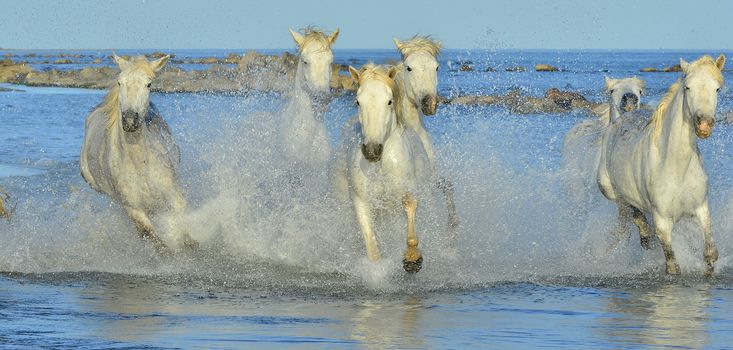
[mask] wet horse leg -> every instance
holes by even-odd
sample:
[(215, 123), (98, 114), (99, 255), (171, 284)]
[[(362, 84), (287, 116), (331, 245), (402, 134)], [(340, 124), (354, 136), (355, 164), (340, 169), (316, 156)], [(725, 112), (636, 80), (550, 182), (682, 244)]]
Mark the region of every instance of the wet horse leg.
[(441, 176), (438, 180), (437, 186), (443, 193), (446, 199), (446, 203), (448, 215), (448, 231), (450, 238), (450, 245), (455, 249), (457, 245), (458, 237), (458, 230), (459, 222), (454, 199), (454, 184), (449, 180)]
[(647, 220), (645, 215), (638, 209), (632, 206), (633, 214), (633, 218), (634, 222), (639, 229), (640, 241), (641, 246), (648, 251), (651, 247), (651, 240), (652, 238), (651, 233), (651, 228)]
[(707, 265), (706, 275), (711, 275), (714, 270), (714, 265), (718, 258), (718, 252), (712, 235), (710, 211), (706, 202), (705, 204), (696, 210), (695, 215), (702, 229), (704, 237), (704, 260)]
[(155, 248), (158, 253), (163, 254), (167, 253), (168, 249), (162, 240), (155, 233), (151, 220), (145, 212), (139, 209), (129, 207), (125, 207), (128, 214), (133, 221), (135, 225), (139, 235), (142, 239), (151, 241), (154, 245)]
[(404, 255), (403, 264), (403, 268), (410, 273), (415, 273), (421, 270), (423, 259), (420, 251), (418, 248), (419, 241), (416, 234), (415, 224), (417, 205), (417, 200), (410, 194), (406, 194), (403, 200), (403, 204), (407, 218), (407, 248)]
[(353, 200), (355, 210), (367, 251), (367, 256), (369, 260), (376, 261), (380, 259), (380, 254), (373, 227), (373, 214), (370, 205), (364, 200), (356, 196)]
[(674, 252), (672, 248), (671, 234), (674, 224), (673, 220), (671, 218), (663, 217), (657, 214), (654, 214), (653, 222), (654, 221), (656, 233), (662, 246), (665, 255), (666, 263), (666, 272), (671, 275), (680, 275), (680, 270), (679, 266), (676, 261)]

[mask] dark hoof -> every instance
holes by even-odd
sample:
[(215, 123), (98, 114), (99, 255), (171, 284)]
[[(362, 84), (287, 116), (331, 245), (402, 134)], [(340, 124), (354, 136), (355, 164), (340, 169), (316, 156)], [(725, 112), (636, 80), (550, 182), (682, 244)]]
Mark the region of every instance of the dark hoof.
[(669, 275), (673, 275), (675, 276), (680, 275), (680, 268), (678, 264), (676, 263), (667, 263), (666, 266), (666, 273)]
[(199, 242), (193, 239), (189, 236), (185, 236), (183, 240), (183, 246), (185, 249), (192, 250), (197, 250), (200, 246)]
[(705, 273), (705, 277), (710, 277), (714, 276), (714, 266), (711, 264), (707, 264), (707, 268)]
[(647, 236), (648, 237), (641, 237), (640, 240), (641, 245), (645, 250), (649, 250), (652, 248), (651, 243), (652, 245), (651, 238)]
[(403, 267), (406, 272), (411, 273), (416, 273), (420, 271), (422, 267), (423, 259), (424, 258), (420, 257), (415, 261), (409, 261), (405, 259), (403, 259)]

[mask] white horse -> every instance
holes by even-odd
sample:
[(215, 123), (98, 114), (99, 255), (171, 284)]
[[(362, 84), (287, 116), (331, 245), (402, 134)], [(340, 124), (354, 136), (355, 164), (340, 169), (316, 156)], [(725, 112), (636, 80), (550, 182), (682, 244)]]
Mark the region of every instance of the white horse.
[(127, 60), (114, 55), (114, 59), (121, 70), (115, 86), (109, 92), (102, 103), (95, 108), (86, 119), (84, 141), (80, 159), (81, 174), (93, 189), (106, 194), (123, 207), (135, 224), (140, 236), (153, 242), (158, 251), (165, 251), (166, 243), (193, 247), (197, 243), (181, 230), (174, 230), (165, 242), (155, 231), (150, 216), (160, 212), (168, 211), (172, 226), (183, 217), (186, 203), (178, 186), (176, 173), (179, 162), (179, 150), (171, 135), (169, 127), (149, 100), (150, 88), (156, 72), (164, 66), (169, 55), (149, 63), (143, 56)]
[(302, 164), (324, 165), (330, 156), (331, 148), (324, 120), (324, 116), (327, 111), (332, 71), (333, 56), (331, 48), (340, 34), (338, 29), (330, 35), (311, 29), (306, 29), (304, 35), (290, 29), (290, 32), (298, 47), (299, 53), (294, 85), (289, 93), (289, 101), (284, 110), (285, 124), (282, 129), (281, 140), (286, 155), (291, 161)]
[(605, 76), (605, 92), (608, 96), (608, 103), (600, 113), (600, 118), (592, 118), (581, 121), (569, 130), (565, 136), (563, 144), (562, 163), (562, 168), (565, 172), (564, 181), (568, 195), (576, 202), (586, 202), (590, 200), (589, 195), (593, 194), (591, 190), (597, 183), (596, 176), (600, 154), (600, 149), (604, 131), (611, 120), (615, 121), (622, 113), (632, 111), (640, 108), (640, 98), (645, 87), (644, 81), (636, 77), (619, 79), (612, 79)]
[(654, 112), (649, 123), (633, 113), (626, 113), (610, 125), (604, 137), (597, 178), (601, 191), (608, 199), (617, 203), (620, 218), (632, 216), (640, 231), (641, 244), (648, 250), (651, 234), (645, 214), (651, 214), (657, 236), (662, 246), (666, 260), (666, 273), (679, 274), (679, 266), (675, 259), (671, 243), (671, 235), (674, 224), (683, 216), (694, 216), (702, 227), (705, 245), (704, 260), (707, 265), (707, 273), (712, 273), (718, 257), (718, 252), (713, 240), (707, 195), (708, 191), (708, 181), (696, 140), (709, 137), (715, 122), (718, 92), (723, 85), (722, 72), (726, 58), (722, 55), (715, 60), (708, 56), (704, 56), (691, 64), (681, 59), (680, 64), (684, 75), (673, 84)]
[(350, 74), (358, 85), (356, 100), (358, 107), (358, 123), (355, 128), (356, 134), (344, 141), (348, 143), (345, 149), (344, 163), (340, 164), (339, 175), (346, 177), (341, 181), (348, 184), (348, 188), (366, 247), (368, 259), (375, 262), (381, 258), (374, 230), (374, 207), (402, 205), (407, 215), (407, 247), (402, 265), (406, 271), (415, 273), (421, 269), (423, 260), (418, 245), (415, 223), (417, 204), (416, 193), (421, 186), (430, 166), (428, 154), (423, 147), (420, 139), (413, 129), (403, 125), (397, 117), (396, 109), (400, 104), (399, 86), (394, 80), (398, 70), (394, 67), (389, 68), (367, 64), (359, 70), (349, 67)]
[(403, 42), (395, 38), (394, 42), (402, 57), (402, 63), (397, 66), (397, 74), (394, 79), (401, 93), (401, 102), (396, 108), (397, 116), (401, 123), (414, 130), (419, 137), (423, 147), (427, 153), (430, 164), (429, 171), (429, 177), (435, 177), (437, 186), (442, 190), (446, 197), (448, 213), (448, 225), (453, 242), (457, 239), (458, 217), (456, 211), (453, 193), (453, 184), (448, 180), (437, 176), (437, 168), (435, 152), (431, 137), (425, 128), (423, 117), (434, 115), (437, 110), (438, 96), (437, 92), (439, 63), (436, 57), (440, 52), (441, 44), (427, 37), (416, 36)]

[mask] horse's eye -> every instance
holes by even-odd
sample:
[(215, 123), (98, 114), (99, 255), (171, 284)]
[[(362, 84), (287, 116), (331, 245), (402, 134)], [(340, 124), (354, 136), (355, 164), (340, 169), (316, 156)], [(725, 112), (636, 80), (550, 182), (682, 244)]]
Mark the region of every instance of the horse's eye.
[(360, 104), (358, 100), (356, 102), (357, 107), (358, 106), (360, 106)]
[(720, 88), (718, 88), (717, 87), (716, 92), (719, 92), (720, 90)]
[(685, 86), (685, 90), (690, 90), (690, 87), (689, 86)]
[(407, 71), (412, 71), (412, 68), (408, 66), (407, 69)]
[(117, 84), (119, 86), (121, 86), (121, 82), (118, 81)]
[(614, 92), (614, 90), (612, 89), (609, 91), (612, 95)]
[(388, 103), (388, 105), (392, 105), (392, 101), (393, 102), (391, 99)]
[(152, 84), (153, 83), (148, 83), (147, 86), (147, 88), (150, 88)]
[(436, 69), (436, 71), (439, 71), (439, 66), (437, 66)]
[(301, 62), (305, 65), (309, 64), (308, 63), (308, 62), (304, 60)]

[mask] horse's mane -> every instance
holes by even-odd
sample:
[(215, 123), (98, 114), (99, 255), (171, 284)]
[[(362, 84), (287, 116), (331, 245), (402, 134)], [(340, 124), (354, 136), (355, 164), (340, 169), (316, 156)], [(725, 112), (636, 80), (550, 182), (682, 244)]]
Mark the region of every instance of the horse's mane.
[(360, 85), (367, 80), (377, 80), (387, 85), (393, 93), (393, 104), (398, 122), (402, 124), (402, 120), (399, 117), (402, 111), (402, 93), (401, 86), (394, 79), (389, 77), (389, 70), (396, 67), (381, 65), (376, 65), (371, 62), (362, 66), (359, 70), (359, 79), (356, 84)]
[(121, 114), (120, 108), (119, 97), (119, 86), (116, 85), (108, 92), (103, 101), (98, 108), (103, 114), (107, 116), (107, 121), (106, 126), (108, 129), (112, 128), (119, 119)]
[(402, 56), (403, 60), (408, 56), (415, 52), (423, 50), (429, 53), (434, 56), (437, 56), (440, 52), (442, 48), (442, 44), (438, 41), (434, 40), (429, 36), (419, 36), (417, 35), (403, 42), (401, 42), (398, 48)]
[[(652, 115), (650, 123), (654, 125), (653, 139), (656, 141), (661, 133), (662, 127), (664, 121), (670, 104), (681, 86), (685, 76), (683, 76), (676, 81), (669, 89), (665, 95), (660, 101), (657, 107)], [(723, 83), (723, 77), (713, 58), (707, 55), (706, 55), (691, 63), (688, 70), (698, 66), (702, 68), (710, 71), (715, 79), (722, 85)]]
[(330, 48), (331, 44), (329, 40), (329, 34), (323, 31), (311, 26), (302, 29), (304, 39), (302, 44), (299, 48), (300, 51), (311, 42), (316, 42), (320, 44), (325, 49)]
[[(105, 97), (102, 103), (96, 108), (108, 117), (106, 125), (108, 129), (114, 126), (119, 119), (121, 115), (119, 99), (119, 86), (115, 83)], [(130, 60), (126, 69), (127, 70), (134, 70), (139, 69), (152, 78), (156, 75), (149, 63), (144, 56), (139, 56)]]

